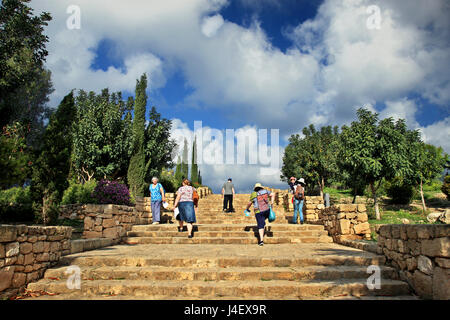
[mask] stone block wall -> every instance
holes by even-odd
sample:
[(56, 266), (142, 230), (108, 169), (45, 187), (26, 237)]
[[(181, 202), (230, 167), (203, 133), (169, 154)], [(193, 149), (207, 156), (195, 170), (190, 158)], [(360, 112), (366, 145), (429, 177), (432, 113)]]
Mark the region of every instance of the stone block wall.
[(319, 211), (318, 215), (320, 223), (324, 225), (330, 236), (333, 237), (334, 242), (340, 243), (346, 240), (360, 240), (364, 239), (369, 240), (371, 236), (370, 226), (368, 222), (368, 216), (366, 212), (366, 206), (363, 204), (339, 204)]
[(320, 213), (325, 207), (324, 203), (324, 199), (320, 196), (305, 196), (305, 199), (303, 207), (303, 212), (305, 219), (306, 222), (311, 223), (316, 223), (319, 221), (319, 217)]
[(106, 205), (99, 205), (87, 204), (85, 210), (84, 228), (83, 237), (84, 239), (97, 238), (109, 238), (115, 240), (114, 243), (119, 243), (122, 236), (125, 236), (127, 231), (131, 230), (132, 225), (136, 224), (137, 219), (136, 208), (122, 205), (114, 205), (110, 204)]
[(62, 205), (59, 207), (60, 211), (59, 218), (61, 219), (80, 220), (84, 220), (85, 216), (85, 212), (86, 206), (85, 204), (71, 204), (67, 205)]
[(437, 299), (450, 300), (450, 225), (385, 225), (380, 227), (378, 241), (378, 253), (385, 255), (388, 264), (391, 265), (399, 270), (399, 275), (402, 280), (407, 281), (417, 294), (424, 299)]
[(71, 250), (70, 240), (72, 231), (71, 227), (63, 227), (59, 226), (55, 227), (31, 226), (19, 225), (0, 225), (0, 295), (8, 293), (13, 294), (24, 288), (28, 283), (40, 279), (43, 275), (46, 269), (53, 266), (58, 262), (62, 255), (70, 254)]

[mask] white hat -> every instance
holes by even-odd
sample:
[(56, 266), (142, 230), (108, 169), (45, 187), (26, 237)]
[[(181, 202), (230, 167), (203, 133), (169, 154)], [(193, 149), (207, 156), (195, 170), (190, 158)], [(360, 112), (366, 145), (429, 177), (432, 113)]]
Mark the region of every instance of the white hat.
[(305, 180), (303, 178), (299, 178), (301, 179), (297, 180), (299, 183), (305, 184)]

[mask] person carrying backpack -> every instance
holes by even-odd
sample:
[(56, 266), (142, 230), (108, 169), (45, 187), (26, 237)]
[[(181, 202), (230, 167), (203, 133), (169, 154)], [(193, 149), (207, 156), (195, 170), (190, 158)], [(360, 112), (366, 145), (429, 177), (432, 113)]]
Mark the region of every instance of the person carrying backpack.
[(263, 247), (264, 243), (264, 236), (265, 220), (269, 218), (270, 211), (269, 200), (269, 196), (271, 199), (270, 205), (273, 205), (275, 198), (275, 194), (263, 188), (260, 183), (255, 183), (254, 190), (250, 196), (250, 202), (247, 204), (246, 211), (249, 211), (249, 208), (253, 205), (259, 234), (259, 238), (258, 245)]
[(153, 177), (152, 179), (152, 183), (149, 187), (151, 198), (152, 223), (153, 224), (159, 224), (160, 222), (160, 215), (161, 203), (166, 201), (165, 200), (165, 194), (164, 189), (160, 183), (159, 184), (158, 179), (157, 177)]
[(294, 190), (294, 213), (292, 222), (293, 224), (297, 224), (297, 212), (299, 213), (300, 221), (301, 224), (305, 223), (304, 222), (303, 213), (304, 193), (304, 189), (305, 183), (303, 177), (296, 182)]

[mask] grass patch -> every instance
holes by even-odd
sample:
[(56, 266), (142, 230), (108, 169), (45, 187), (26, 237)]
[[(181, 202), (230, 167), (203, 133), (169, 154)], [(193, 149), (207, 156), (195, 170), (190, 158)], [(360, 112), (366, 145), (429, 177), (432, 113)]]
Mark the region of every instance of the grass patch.
[(410, 224), (430, 224), (426, 219), (426, 215), (425, 215), (418, 211), (417, 212), (413, 211), (409, 211), (401, 209), (395, 210), (384, 210), (380, 212), (381, 218), (380, 220), (376, 220), (375, 215), (373, 208), (371, 208), (370, 213), (368, 209), (369, 217), (369, 224), (402, 224), (402, 219), (408, 219)]
[(351, 193), (351, 189), (342, 189), (342, 190), (334, 188), (329, 187), (325, 187), (324, 189), (324, 193), (328, 193), (330, 194), (330, 198), (341, 199), (339, 198), (349, 197), (353, 197)]

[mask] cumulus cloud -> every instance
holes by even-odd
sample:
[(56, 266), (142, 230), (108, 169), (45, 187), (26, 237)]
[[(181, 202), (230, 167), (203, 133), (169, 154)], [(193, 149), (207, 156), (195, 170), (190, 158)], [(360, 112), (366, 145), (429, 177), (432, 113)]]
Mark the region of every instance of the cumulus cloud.
[(446, 153), (450, 153), (450, 117), (446, 117), (446, 118), (440, 121), (426, 127), (422, 127), (418, 128), (421, 132), (425, 142), (431, 144), (442, 147)]
[[(113, 6), (109, 0), (78, 0), (82, 15), (81, 30), (68, 30), (66, 26), (66, 8), (74, 2), (70, 0), (41, 0), (30, 3), (38, 11), (49, 10), (55, 18), (46, 30), (50, 38), (47, 65), (52, 71), (55, 90), (51, 100), (54, 106), (72, 87), (96, 90), (106, 87), (115, 90), (133, 91), (136, 79), (144, 72), (148, 72), (150, 90), (161, 88), (174, 71), (181, 71), (193, 92), (184, 100), (187, 105), (203, 105), (209, 108), (226, 109), (227, 113), (244, 120), (249, 119), (259, 128), (278, 128), (283, 139), (312, 123), (317, 126), (347, 124), (355, 118), (355, 110), (362, 106), (372, 107), (380, 103), (387, 105), (380, 116), (406, 117), (409, 126), (419, 128), (415, 114), (422, 107), (417, 101), (404, 98), (414, 94), (448, 111), (450, 99), (450, 77), (446, 67), (450, 58), (450, 4), (444, 0), (428, 2), (420, 0), (402, 1), (370, 0), (324, 1), (315, 17), (291, 28), (286, 34), (292, 41), (293, 46), (284, 52), (273, 46), (257, 19), (246, 27), (224, 20), (219, 11), (229, 3), (225, 0), (153, 0), (115, 1)], [(124, 69), (111, 67), (106, 70), (93, 70), (91, 66), (95, 58), (95, 49), (103, 39), (113, 39), (115, 55), (123, 61)], [(421, 129), (427, 141), (442, 145), (449, 153), (448, 136), (448, 118)], [(381, 16), (380, 29), (367, 29), (366, 24), (369, 17), (366, 8), (371, 5), (378, 5)], [(240, 171), (231, 171), (240, 177), (257, 178), (258, 166), (243, 165)], [(204, 168), (221, 176), (232, 175), (226, 170), (239, 170), (223, 165)], [(182, 136), (189, 130), (186, 124), (174, 122)], [(244, 6), (260, 6), (260, 1), (242, 0)], [(265, 5), (275, 5), (273, 0), (267, 0)]]

